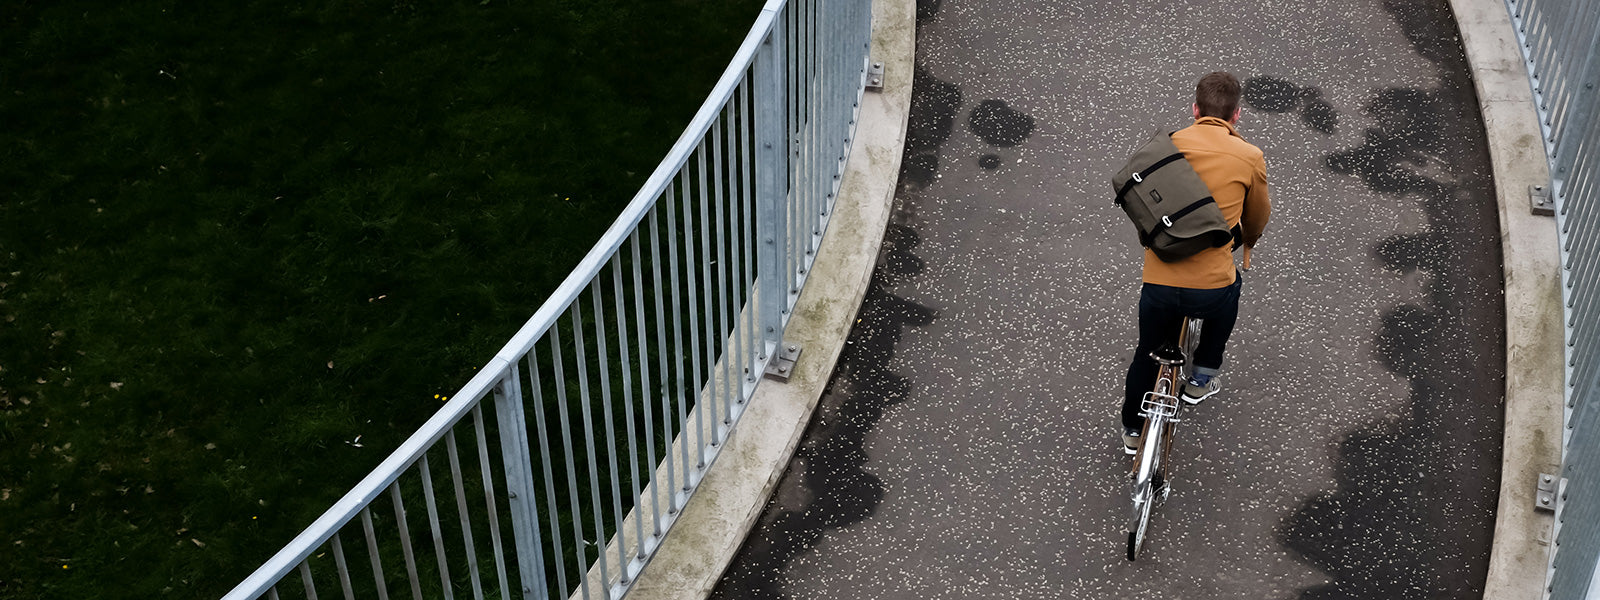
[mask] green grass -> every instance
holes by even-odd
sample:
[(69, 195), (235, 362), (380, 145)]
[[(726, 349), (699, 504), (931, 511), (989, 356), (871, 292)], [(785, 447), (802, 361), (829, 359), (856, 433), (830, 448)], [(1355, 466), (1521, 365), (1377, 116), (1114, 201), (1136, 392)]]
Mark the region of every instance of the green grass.
[(381, 460), (504, 343), (575, 264), (661, 159), (723, 68), (761, 6), (756, 0), (445, 2), (392, 1), (323, 3), (20, 2), (0, 16), (0, 310), (0, 598), (217, 597), (245, 576)]

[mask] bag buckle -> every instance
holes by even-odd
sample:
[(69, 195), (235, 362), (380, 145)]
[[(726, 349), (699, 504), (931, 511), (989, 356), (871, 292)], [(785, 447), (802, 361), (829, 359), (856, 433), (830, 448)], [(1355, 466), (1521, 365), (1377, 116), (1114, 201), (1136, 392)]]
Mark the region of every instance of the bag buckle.
[(1143, 179), (1139, 172), (1133, 172), (1132, 177), (1133, 181), (1137, 183), (1142, 183)]
[(1170, 228), (1173, 224), (1168, 216), (1162, 216), (1161, 221), (1166, 227)]

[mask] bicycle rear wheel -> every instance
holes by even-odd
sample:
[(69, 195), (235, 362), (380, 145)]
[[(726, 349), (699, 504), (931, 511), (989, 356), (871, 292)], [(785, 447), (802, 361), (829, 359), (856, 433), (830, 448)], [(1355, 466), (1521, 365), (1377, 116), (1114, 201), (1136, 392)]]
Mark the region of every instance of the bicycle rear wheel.
[(1127, 555), (1129, 561), (1135, 560), (1145, 540), (1152, 508), (1162, 499), (1157, 497), (1163, 493), (1164, 481), (1162, 460), (1164, 456), (1165, 434), (1165, 423), (1162, 417), (1154, 417), (1147, 423), (1132, 480), (1132, 511), (1128, 528)]
[(1127, 550), (1127, 560), (1132, 561), (1136, 560), (1137, 554), (1142, 548), (1149, 520), (1151, 500), (1139, 501), (1135, 500), (1133, 523), (1128, 533)]

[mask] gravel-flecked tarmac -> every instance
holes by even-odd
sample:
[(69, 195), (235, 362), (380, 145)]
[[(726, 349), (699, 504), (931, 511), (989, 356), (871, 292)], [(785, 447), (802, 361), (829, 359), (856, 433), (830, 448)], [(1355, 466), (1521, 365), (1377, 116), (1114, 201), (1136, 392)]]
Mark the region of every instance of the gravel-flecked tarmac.
[[(918, 1), (917, 70), (905, 164), (886, 240), (858, 322), (803, 442), (765, 512), (714, 595), (718, 598), (1478, 598), (1483, 592), (1499, 476), (1504, 381), (1503, 312), (1498, 224), (1483, 128), (1454, 23), (1444, 0), (1121, 0), (1110, 2)], [(1135, 333), (1140, 256), (1131, 227), (1112, 204), (1109, 177), (1152, 129), (1186, 126), (1195, 80), (1211, 70), (1230, 70), (1247, 83), (1241, 134), (1266, 151), (1275, 213), (1246, 278), (1239, 322), (1224, 367), (1224, 392), (1188, 413), (1178, 433), (1173, 497), (1155, 516), (1144, 556), (1131, 564), (1124, 557), (1128, 460), (1118, 448), (1116, 411)]]

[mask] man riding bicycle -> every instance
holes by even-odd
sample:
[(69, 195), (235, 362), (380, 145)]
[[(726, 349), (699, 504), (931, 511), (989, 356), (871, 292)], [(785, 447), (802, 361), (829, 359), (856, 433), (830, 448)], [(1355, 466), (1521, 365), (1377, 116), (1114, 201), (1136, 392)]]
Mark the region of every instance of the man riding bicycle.
[[(1229, 245), (1206, 249), (1176, 262), (1163, 262), (1150, 249), (1145, 250), (1139, 313), (1139, 339), (1127, 375), (1121, 416), (1123, 444), (1127, 453), (1135, 455), (1144, 420), (1140, 413), (1142, 399), (1153, 383), (1159, 366), (1149, 353), (1173, 340), (1183, 316), (1204, 319), (1190, 379), (1182, 387), (1180, 397), (1188, 404), (1196, 404), (1220, 391), (1219, 374), (1225, 346), (1237, 318), (1241, 283)], [(1172, 134), (1171, 139), (1209, 189), (1228, 224), (1234, 228), (1237, 242), (1251, 249), (1261, 236), (1271, 213), (1263, 151), (1244, 140), (1235, 129), (1241, 114), (1241, 85), (1235, 76), (1225, 72), (1212, 72), (1198, 81), (1193, 108), (1194, 124)]]

